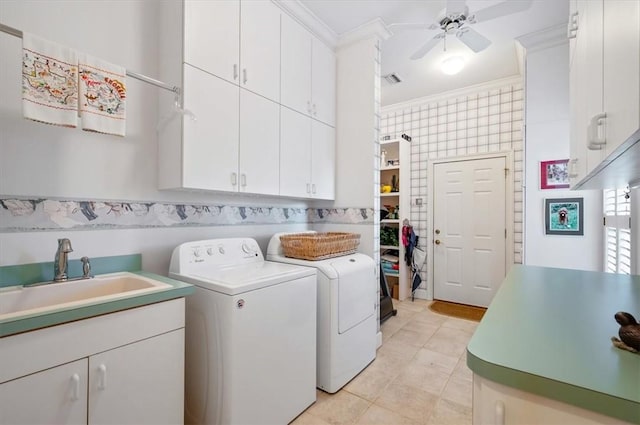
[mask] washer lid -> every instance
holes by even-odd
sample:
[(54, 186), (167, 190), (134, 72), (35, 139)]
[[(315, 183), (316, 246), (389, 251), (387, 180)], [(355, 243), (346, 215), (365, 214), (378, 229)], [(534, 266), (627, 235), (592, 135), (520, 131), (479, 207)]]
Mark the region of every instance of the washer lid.
[(203, 288), (229, 295), (234, 295), (286, 282), (308, 276), (315, 276), (316, 270), (309, 267), (303, 267), (281, 263), (264, 261), (236, 266), (218, 267), (203, 269), (191, 274), (184, 274), (170, 273), (170, 277), (185, 281)]

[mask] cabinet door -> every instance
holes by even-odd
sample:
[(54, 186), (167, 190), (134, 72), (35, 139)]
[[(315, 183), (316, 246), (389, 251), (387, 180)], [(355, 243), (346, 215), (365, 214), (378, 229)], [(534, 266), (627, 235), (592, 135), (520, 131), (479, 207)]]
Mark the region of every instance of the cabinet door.
[(4, 383), (0, 385), (0, 423), (16, 425), (53, 424), (86, 424), (87, 412), (87, 360), (83, 359)]
[(239, 87), (185, 64), (184, 69), (184, 100), (185, 108), (191, 110), (197, 117), (196, 121), (184, 117), (182, 162), (183, 172), (183, 188), (231, 191), (237, 191), (237, 184), (239, 127)]
[[(579, 0), (578, 5), (581, 16), (579, 33), (580, 39), (579, 52), (582, 59), (579, 72), (583, 75), (582, 90), (577, 95), (576, 101), (585, 105), (580, 108), (586, 108), (581, 123), (587, 146), (591, 140), (592, 142), (595, 135), (590, 135), (591, 130), (598, 130), (590, 124), (593, 118), (603, 113), (603, 0)], [(600, 149), (586, 149), (586, 173), (590, 172), (601, 163), (605, 156), (605, 148)]]
[(96, 355), (89, 358), (89, 424), (175, 424), (183, 422), (184, 383), (184, 328), (131, 344)]
[(240, 132), (240, 164), (239, 168), (240, 178), (240, 191), (249, 193), (277, 195), (279, 190), (279, 105), (269, 100), (242, 89), (240, 101), (240, 121), (241, 125)]
[(336, 62), (334, 53), (318, 39), (314, 38), (312, 48), (312, 111), (313, 117), (331, 126), (335, 126), (336, 81)]
[(335, 132), (334, 128), (312, 119), (312, 162), (311, 166), (312, 176), (312, 195), (314, 198), (334, 200), (335, 196)]
[(571, 183), (575, 184), (584, 178), (587, 173), (587, 150), (588, 139), (587, 128), (588, 121), (587, 108), (587, 99), (596, 88), (588, 89), (587, 82), (588, 73), (587, 64), (587, 38), (589, 37), (587, 23), (587, 16), (585, 8), (585, 0), (572, 1), (572, 16), (577, 16), (577, 29), (570, 43), (570, 73), (569, 77), (570, 83), (570, 135), (571, 139), (570, 148), (571, 161), (570, 166), (570, 173)]
[(239, 51), (240, 5), (239, 0), (227, 0), (203, 1), (185, 0), (184, 5), (184, 62), (188, 63), (231, 82), (238, 83), (239, 69)]
[(281, 107), (281, 129), (280, 152), (280, 195), (284, 196), (301, 197), (311, 197), (311, 172), (310, 168), (312, 163), (311, 154), (311, 118), (291, 110), (285, 107)]
[(279, 103), (280, 97), (280, 9), (270, 1), (242, 1), (241, 6), (241, 32), (240, 37), (241, 73), (240, 77), (242, 87), (252, 91)]
[(610, 154), (636, 130), (640, 127), (640, 2), (624, 0), (606, 0), (604, 5), (604, 109), (607, 114), (606, 123), (606, 134), (607, 138), (606, 153)]
[(281, 103), (286, 106), (306, 115), (310, 115), (312, 111), (311, 104), (311, 36), (308, 31), (286, 14), (282, 14), (281, 48)]

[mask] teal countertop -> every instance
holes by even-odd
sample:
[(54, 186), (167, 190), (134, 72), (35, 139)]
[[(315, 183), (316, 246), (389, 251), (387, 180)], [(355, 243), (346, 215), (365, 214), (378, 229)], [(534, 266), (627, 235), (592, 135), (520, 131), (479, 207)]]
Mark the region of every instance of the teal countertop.
[[(19, 333), (100, 315), (183, 297), (194, 292), (194, 287), (189, 284), (163, 276), (139, 270), (140, 266), (140, 255), (130, 255), (129, 256), (105, 257), (91, 261), (99, 264), (98, 270), (95, 274), (102, 274), (126, 271), (160, 281), (169, 284), (170, 288), (160, 290), (136, 296), (125, 296), (118, 299), (105, 301), (89, 302), (80, 306), (61, 308), (39, 313), (0, 320), (0, 338)], [(49, 267), (43, 267), (41, 263), (21, 266), (8, 266), (0, 267), (0, 277), (5, 278), (11, 276), (10, 282), (24, 284), (33, 283), (46, 280), (35, 271), (40, 269), (49, 271)], [(6, 286), (0, 282), (0, 287)]]
[(467, 347), (467, 364), (473, 372), (485, 378), (513, 388), (529, 392), (640, 425), (640, 356), (614, 347), (609, 338), (618, 336), (619, 325), (613, 317), (617, 311), (627, 311), (640, 320), (640, 276), (627, 276), (614, 274), (516, 265), (509, 272)]

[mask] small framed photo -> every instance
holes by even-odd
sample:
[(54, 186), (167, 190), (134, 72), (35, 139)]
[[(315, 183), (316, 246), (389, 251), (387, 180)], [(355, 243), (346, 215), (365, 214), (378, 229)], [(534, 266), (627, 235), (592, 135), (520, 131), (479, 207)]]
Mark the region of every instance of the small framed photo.
[(558, 198), (554, 199), (545, 199), (545, 235), (566, 235), (581, 236), (584, 234), (583, 225), (583, 198)]
[(569, 188), (570, 186), (569, 178), (568, 159), (558, 160), (544, 161), (540, 162), (540, 189), (552, 189)]

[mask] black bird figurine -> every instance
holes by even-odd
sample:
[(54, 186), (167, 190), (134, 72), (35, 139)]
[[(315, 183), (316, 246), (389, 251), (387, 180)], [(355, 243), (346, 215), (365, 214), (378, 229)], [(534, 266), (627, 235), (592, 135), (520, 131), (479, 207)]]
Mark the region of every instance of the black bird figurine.
[(620, 339), (613, 337), (611, 339), (614, 346), (635, 353), (640, 353), (640, 324), (638, 324), (636, 320), (630, 313), (624, 312), (617, 312), (614, 317), (617, 323), (621, 325), (618, 334)]

